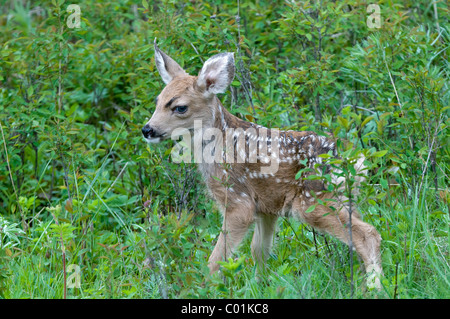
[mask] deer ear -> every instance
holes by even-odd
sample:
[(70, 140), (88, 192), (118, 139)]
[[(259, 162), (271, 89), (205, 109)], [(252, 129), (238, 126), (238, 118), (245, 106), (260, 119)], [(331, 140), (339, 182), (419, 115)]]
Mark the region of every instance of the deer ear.
[(181, 66), (166, 54), (157, 47), (155, 42), (155, 63), (161, 77), (165, 84), (168, 84), (174, 77), (187, 74), (181, 67)]
[(234, 58), (234, 53), (222, 53), (213, 56), (206, 61), (203, 66), (198, 76), (197, 85), (206, 92), (212, 94), (224, 93), (232, 81), (234, 77), (235, 73)]

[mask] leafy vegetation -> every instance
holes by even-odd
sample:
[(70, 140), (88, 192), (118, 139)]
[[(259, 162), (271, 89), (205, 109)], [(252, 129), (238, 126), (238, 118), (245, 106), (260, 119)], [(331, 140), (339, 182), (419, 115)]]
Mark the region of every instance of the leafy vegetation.
[[(381, 28), (368, 28), (367, 1), (202, 1), (140, 0), (78, 1), (81, 12), (81, 28), (68, 27), (72, 12), (67, 12), (70, 0), (2, 0), (0, 8), (0, 150), (0, 298), (350, 298), (450, 298), (449, 231), (450, 224), (449, 187), (450, 162), (449, 75), (450, 28), (448, 7), (441, 1), (380, 1)], [(208, 276), (207, 260), (220, 230), (221, 217), (213, 201), (207, 195), (193, 166), (170, 163), (170, 142), (155, 146), (144, 145), (140, 130), (154, 110), (154, 99), (164, 86), (154, 66), (153, 39), (191, 74), (197, 74), (205, 58), (220, 52), (235, 51), (237, 72), (229, 93), (219, 97), (233, 114), (269, 127), (302, 130), (328, 131), (348, 141), (339, 151), (350, 156), (362, 151), (372, 162), (369, 181), (361, 188), (358, 205), (365, 219), (382, 233), (383, 287), (382, 292), (366, 291), (361, 263), (342, 243), (295, 220), (280, 219), (274, 249), (263, 279), (257, 279), (247, 237), (236, 257), (222, 263), (222, 275)], [(74, 275), (80, 275), (80, 287), (71, 287)], [(80, 273), (75, 273), (69, 265), (79, 265)]]

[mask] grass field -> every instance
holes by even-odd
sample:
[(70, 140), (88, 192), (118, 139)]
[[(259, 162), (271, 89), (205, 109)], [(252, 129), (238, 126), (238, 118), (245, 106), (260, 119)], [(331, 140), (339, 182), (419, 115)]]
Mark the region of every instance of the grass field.
[[(126, 234), (121, 229), (88, 231), (78, 242), (68, 238), (64, 244), (66, 251), (66, 264), (80, 264), (81, 289), (67, 288), (67, 298), (228, 298), (351, 298), (449, 298), (449, 265), (448, 260), (449, 234), (449, 221), (444, 206), (441, 211), (431, 212), (426, 202), (421, 201), (416, 205), (409, 203), (398, 203), (393, 210), (386, 205), (372, 206), (363, 210), (365, 219), (376, 226), (382, 235), (382, 256), (384, 271), (382, 292), (367, 291), (361, 262), (355, 257), (354, 264), (354, 292), (351, 291), (349, 254), (348, 247), (327, 236), (315, 233), (308, 227), (294, 220), (280, 220), (273, 253), (268, 263), (264, 280), (255, 278), (255, 267), (251, 258), (248, 238), (239, 250), (237, 257), (226, 265), (225, 275), (208, 278), (207, 259), (221, 226), (218, 213), (208, 218), (182, 214), (180, 221), (174, 216), (160, 216), (156, 213), (151, 213), (149, 222), (143, 223), (137, 222), (125, 213), (122, 220)], [(14, 258), (8, 259), (3, 284), (8, 288), (3, 292), (6, 298), (62, 298), (64, 287), (62, 255), (62, 247), (52, 221), (38, 223), (30, 232), (28, 241), (6, 252)], [(71, 216), (75, 222), (82, 214), (76, 212)], [(68, 276), (77, 272), (71, 271)]]

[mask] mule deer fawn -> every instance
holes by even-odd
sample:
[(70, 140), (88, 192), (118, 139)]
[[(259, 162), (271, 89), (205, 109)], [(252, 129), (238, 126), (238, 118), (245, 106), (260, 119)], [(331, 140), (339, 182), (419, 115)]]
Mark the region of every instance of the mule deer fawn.
[[(194, 152), (205, 156), (213, 155), (213, 161), (200, 158), (196, 161), (209, 191), (219, 205), (223, 214), (223, 227), (208, 263), (211, 273), (220, 269), (217, 262), (229, 257), (243, 239), (250, 226), (255, 222), (255, 227), (251, 245), (252, 255), (256, 261), (263, 264), (269, 255), (277, 218), (281, 216), (294, 216), (323, 232), (329, 233), (345, 243), (350, 244), (349, 215), (344, 196), (325, 192), (323, 182), (294, 178), (301, 169), (323, 163), (319, 155), (330, 152), (337, 156), (335, 140), (313, 132), (281, 131), (273, 130), (242, 120), (228, 112), (215, 94), (224, 93), (234, 78), (235, 69), (233, 53), (223, 53), (212, 56), (204, 64), (198, 76), (190, 76), (174, 60), (159, 49), (155, 44), (155, 62), (160, 75), (166, 85), (157, 98), (155, 112), (142, 130), (145, 140), (150, 143), (156, 143), (171, 138), (174, 131), (181, 128), (194, 134)], [(380, 248), (381, 237), (374, 227), (362, 221), (357, 213), (353, 211), (351, 224), (352, 244), (364, 262), (368, 274), (367, 282), (370, 287), (380, 288), (379, 276), (381, 275)], [(357, 172), (365, 168), (362, 157), (355, 165)], [(337, 197), (326, 206), (318, 204), (318, 198), (323, 201)], [(204, 138), (212, 128), (216, 134), (209, 133), (211, 142), (207, 145)], [(314, 211), (305, 213), (312, 204), (317, 204)], [(342, 182), (343, 177), (338, 177), (335, 182)], [(204, 137), (199, 142), (197, 136)]]

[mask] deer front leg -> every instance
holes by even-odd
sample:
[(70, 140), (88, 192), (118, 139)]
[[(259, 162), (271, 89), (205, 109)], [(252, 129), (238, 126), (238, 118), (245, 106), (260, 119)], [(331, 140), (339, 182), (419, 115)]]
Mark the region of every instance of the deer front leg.
[(219, 270), (219, 264), (216, 262), (226, 260), (242, 241), (248, 229), (254, 221), (254, 205), (241, 205), (225, 213), (222, 230), (215, 247), (209, 259), (209, 267), (211, 274)]

